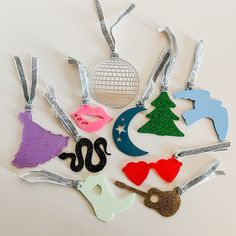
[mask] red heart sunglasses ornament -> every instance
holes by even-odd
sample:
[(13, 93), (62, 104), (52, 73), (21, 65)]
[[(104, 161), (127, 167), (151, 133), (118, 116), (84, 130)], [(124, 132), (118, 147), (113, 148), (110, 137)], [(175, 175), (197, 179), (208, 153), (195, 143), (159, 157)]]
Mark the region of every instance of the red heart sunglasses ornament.
[(166, 160), (164, 159), (159, 160), (155, 163), (147, 163), (143, 161), (137, 162), (138, 163), (132, 162), (128, 163), (123, 169), (123, 171), (130, 180), (132, 182), (138, 186), (142, 184), (147, 177), (150, 169), (153, 168), (157, 172), (159, 176), (167, 182), (172, 182), (175, 178), (179, 172), (181, 165), (182, 167), (182, 162), (178, 161), (174, 156)]
[(209, 152), (214, 151), (219, 151), (226, 150), (229, 146), (230, 148), (230, 142), (224, 142), (209, 146), (205, 147), (202, 147), (180, 152), (173, 155), (171, 158), (167, 159), (161, 159), (154, 163), (147, 163), (143, 161), (137, 162), (138, 163), (132, 162), (130, 162), (122, 169), (124, 173), (125, 173), (129, 180), (138, 186), (142, 184), (144, 182), (148, 175), (150, 169), (153, 168), (162, 179), (169, 183), (173, 181), (175, 179), (179, 172), (182, 165), (182, 162), (179, 161), (182, 157), (195, 155), (197, 154)]

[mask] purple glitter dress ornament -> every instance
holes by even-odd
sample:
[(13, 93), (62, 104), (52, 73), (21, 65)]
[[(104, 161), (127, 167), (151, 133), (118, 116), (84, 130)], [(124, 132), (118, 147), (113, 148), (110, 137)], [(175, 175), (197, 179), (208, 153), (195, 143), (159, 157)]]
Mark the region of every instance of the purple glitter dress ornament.
[(33, 107), (33, 102), (37, 85), (37, 71), (38, 59), (35, 57), (32, 58), (32, 79), (31, 92), (29, 96), (28, 92), (27, 83), (21, 62), (19, 57), (14, 57), (21, 84), (23, 89), (24, 95), (26, 102), (25, 111), (20, 113), (19, 114), (19, 118), (23, 125), (22, 141), (19, 150), (15, 156), (15, 158), (12, 163), (15, 166), (19, 168), (28, 167), (35, 167), (40, 164), (42, 164), (54, 157), (60, 154), (63, 149), (67, 146), (69, 138), (54, 134), (46, 130), (33, 121), (31, 111)]

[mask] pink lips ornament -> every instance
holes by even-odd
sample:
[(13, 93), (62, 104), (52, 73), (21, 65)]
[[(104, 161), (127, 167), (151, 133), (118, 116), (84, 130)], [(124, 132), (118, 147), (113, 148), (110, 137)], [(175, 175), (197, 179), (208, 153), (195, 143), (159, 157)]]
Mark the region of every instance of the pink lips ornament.
[[(73, 112), (72, 115), (78, 126), (78, 127), (87, 132), (94, 132), (100, 129), (105, 125), (112, 120), (112, 117), (111, 117), (105, 112), (103, 108), (99, 107), (93, 107), (89, 105), (89, 81), (87, 71), (83, 64), (79, 61), (76, 60), (72, 58), (68, 58), (68, 63), (71, 64), (77, 65), (77, 66), (79, 70), (81, 83), (82, 93), (82, 103), (81, 107), (76, 110), (78, 111)], [(85, 117), (90, 117), (95, 119), (94, 121), (90, 121)]]
[[(72, 116), (76, 122), (78, 126), (82, 129), (87, 132), (94, 132), (100, 129), (106, 124), (112, 120), (112, 118), (105, 112), (103, 108), (99, 107), (92, 107), (89, 105), (82, 105), (76, 112), (72, 113)], [(95, 121), (90, 121), (87, 119), (83, 117), (88, 116), (89, 116), (97, 118)]]

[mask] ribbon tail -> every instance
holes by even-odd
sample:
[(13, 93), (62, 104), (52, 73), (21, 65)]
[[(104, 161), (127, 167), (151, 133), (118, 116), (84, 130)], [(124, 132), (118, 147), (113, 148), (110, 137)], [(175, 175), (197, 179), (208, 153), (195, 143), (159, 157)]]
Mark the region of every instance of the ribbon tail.
[(207, 170), (197, 177), (180, 187), (178, 187), (178, 191), (180, 195), (181, 195), (185, 192), (191, 188), (200, 184), (204, 182), (208, 181), (214, 176), (221, 176), (226, 174), (222, 171), (215, 171), (221, 166), (222, 162), (223, 161), (215, 161)]
[(71, 187), (73, 187), (77, 188), (80, 183), (81, 182), (77, 180), (68, 179), (55, 174), (47, 171), (45, 170), (41, 170), (39, 171), (31, 171), (24, 174), (20, 176), (20, 178), (30, 183), (49, 183), (64, 186), (73, 188)]

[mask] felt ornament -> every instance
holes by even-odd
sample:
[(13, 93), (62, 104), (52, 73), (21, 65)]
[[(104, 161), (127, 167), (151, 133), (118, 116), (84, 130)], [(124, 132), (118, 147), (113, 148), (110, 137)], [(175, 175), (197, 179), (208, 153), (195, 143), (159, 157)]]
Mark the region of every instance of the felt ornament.
[(143, 133), (150, 133), (163, 136), (172, 136), (183, 137), (184, 135), (178, 128), (175, 124), (175, 121), (179, 121), (179, 117), (174, 114), (171, 109), (177, 107), (174, 103), (170, 98), (168, 94), (168, 88), (172, 70), (175, 63), (178, 52), (177, 45), (175, 37), (168, 27), (160, 31), (165, 33), (168, 37), (170, 41), (171, 46), (171, 54), (169, 62), (165, 65), (160, 95), (150, 104), (156, 108), (152, 112), (146, 115), (149, 120), (148, 122), (138, 129), (138, 132)]
[(112, 134), (113, 132), (113, 139), (116, 145), (120, 151), (130, 156), (141, 156), (147, 154), (148, 152), (142, 150), (135, 146), (130, 139), (128, 130), (130, 123), (135, 116), (139, 113), (147, 109), (145, 107), (145, 102), (150, 98), (155, 88), (155, 83), (157, 79), (163, 68), (168, 61), (170, 54), (170, 50), (166, 50), (159, 61), (158, 62), (154, 69), (150, 80), (147, 88), (145, 92), (141, 98), (136, 105), (136, 107), (131, 108), (123, 112), (117, 119), (114, 124)]
[[(64, 127), (70, 134), (76, 142), (75, 153), (65, 153), (67, 152), (61, 153), (58, 157), (63, 160), (71, 159), (70, 167), (72, 171), (77, 172), (81, 171), (85, 165), (88, 171), (93, 172), (98, 172), (102, 170), (105, 166), (107, 161), (106, 155), (111, 155), (107, 151), (107, 143), (106, 139), (101, 137), (95, 140), (94, 145), (92, 143), (89, 139), (81, 136), (73, 124), (58, 104), (56, 100), (55, 92), (53, 86), (49, 84), (48, 91), (45, 95), (45, 97), (55, 113), (56, 113), (56, 117), (60, 120)], [(99, 164), (93, 164), (92, 162), (93, 152), (94, 148), (98, 156), (99, 160)], [(86, 147), (86, 155), (84, 160), (82, 149), (84, 147)]]
[[(94, 107), (90, 106), (89, 89), (89, 80), (86, 68), (85, 67), (81, 62), (76, 60), (72, 58), (69, 58), (68, 62), (77, 66), (79, 70), (82, 90), (82, 106), (77, 109), (77, 111), (72, 113), (72, 116), (76, 122), (78, 126), (78, 127), (87, 132), (94, 132), (99, 130), (105, 125), (113, 119), (105, 112), (105, 111), (102, 107), (98, 107), (98, 106)], [(91, 121), (87, 119), (86, 120), (86, 116), (97, 119), (95, 121)]]
[(168, 159), (161, 159), (159, 160), (155, 163), (147, 163), (143, 161), (137, 162), (138, 163), (132, 162), (130, 162), (122, 169), (123, 171), (130, 181), (139, 186), (140, 185), (144, 182), (147, 177), (150, 170), (150, 169), (154, 169), (157, 174), (165, 181), (169, 183), (173, 181), (176, 177), (178, 174), (183, 163), (180, 161), (183, 157), (192, 156), (198, 154), (210, 152), (215, 151), (213, 152), (225, 150), (229, 147), (230, 147), (230, 142), (223, 142), (225, 143), (220, 143), (204, 147), (196, 148), (179, 152), (180, 153), (175, 153), (173, 156)]
[(67, 146), (69, 138), (61, 135), (54, 134), (46, 130), (32, 120), (32, 115), (31, 111), (33, 107), (33, 102), (35, 95), (37, 84), (37, 75), (38, 59), (34, 57), (32, 59), (32, 78), (31, 95), (28, 94), (28, 89), (26, 79), (21, 62), (19, 57), (14, 57), (20, 80), (23, 90), (25, 99), (27, 103), (24, 112), (19, 113), (19, 118), (23, 125), (22, 141), (19, 149), (15, 156), (15, 158), (12, 162), (13, 165), (19, 168), (28, 167), (34, 167), (40, 164), (42, 164), (56, 156)]
[[(96, 175), (87, 177), (84, 181), (69, 179), (55, 174), (44, 170), (38, 171), (32, 171), (25, 174), (20, 177), (26, 181), (32, 183), (49, 183), (73, 188), (82, 193), (84, 196), (92, 206), (98, 219), (105, 222), (109, 222), (113, 219), (114, 215), (129, 208), (134, 202), (135, 194), (131, 194), (123, 199), (116, 199), (112, 194), (109, 189), (108, 185), (105, 178), (101, 175)], [(95, 191), (98, 186), (101, 191), (97, 193)]]
[(224, 175), (224, 171), (217, 171), (217, 168), (219, 168), (221, 164), (221, 161), (216, 161), (211, 165), (209, 166), (207, 170), (202, 173), (202, 174), (183, 185), (181, 186), (176, 187), (171, 191), (162, 191), (157, 188), (151, 188), (146, 192), (140, 190), (129, 186), (119, 181), (116, 181), (115, 184), (118, 187), (135, 193), (143, 197), (144, 197), (144, 204), (145, 206), (154, 210), (160, 214), (165, 217), (170, 217), (176, 214), (180, 207), (181, 203), (181, 195), (189, 189), (209, 179), (213, 174), (216, 175)]
[(195, 57), (191, 73), (190, 74), (186, 89), (187, 90), (174, 93), (174, 97), (180, 99), (187, 99), (193, 101), (194, 105), (192, 110), (187, 111), (182, 114), (182, 116), (188, 126), (203, 118), (207, 118), (211, 119), (214, 125), (215, 130), (220, 141), (224, 141), (228, 130), (228, 113), (226, 108), (222, 107), (222, 102), (218, 100), (212, 99), (210, 96), (210, 92), (206, 90), (196, 89), (194, 87), (195, 83), (195, 79), (200, 66), (202, 60), (203, 48), (203, 42), (204, 41), (200, 40), (196, 48)]
[(98, 14), (102, 32), (111, 51), (111, 57), (107, 60), (96, 65), (91, 74), (90, 79), (90, 84), (91, 92), (94, 98), (100, 103), (113, 107), (122, 107), (130, 103), (135, 97), (138, 91), (139, 87), (139, 79), (138, 74), (135, 68), (128, 62), (122, 59), (120, 59), (118, 54), (116, 51), (116, 44), (115, 39), (113, 35), (113, 29), (121, 20), (125, 16), (134, 9), (135, 5), (133, 4), (119, 17), (115, 23), (111, 27), (109, 32), (107, 29), (101, 5), (99, 0), (94, 0), (96, 5), (96, 9)]

